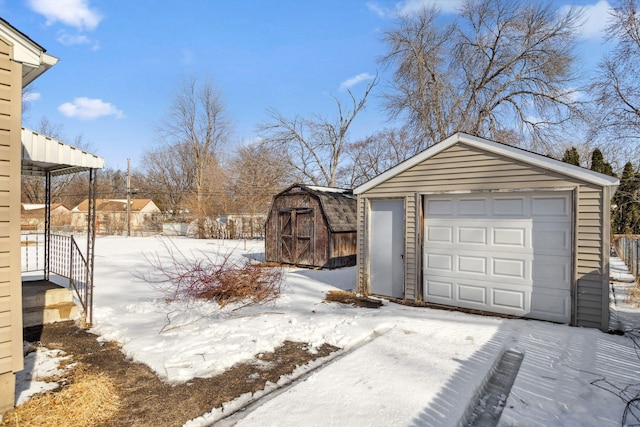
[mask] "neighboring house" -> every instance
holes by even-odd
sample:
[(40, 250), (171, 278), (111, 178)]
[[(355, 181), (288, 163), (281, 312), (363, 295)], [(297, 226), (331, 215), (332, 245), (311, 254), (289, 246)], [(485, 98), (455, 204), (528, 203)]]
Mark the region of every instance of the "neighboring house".
[[(26, 231), (44, 231), (45, 227), (46, 205), (42, 204), (24, 204), (23, 202), (21, 213), (21, 230)], [(60, 229), (71, 224), (71, 211), (63, 204), (52, 204), (50, 208), (51, 218), (51, 225), (53, 229)]]
[(22, 156), (21, 132), (22, 89), (57, 62), (57, 58), (46, 53), (45, 49), (2, 19), (0, 19), (0, 113), (0, 176), (0, 222), (2, 231), (0, 235), (0, 413), (13, 407), (15, 388), (15, 372), (23, 370), (21, 285), (20, 256), (20, 228)]
[(334, 268), (356, 265), (356, 198), (350, 190), (296, 184), (274, 196), (265, 225), (265, 253), (266, 261), (313, 267)]
[(412, 301), (438, 304), (552, 321), (579, 326), (608, 329), (609, 307), (610, 199), (619, 181), (611, 177), (514, 147), (461, 133), (457, 133), (411, 158), (355, 189), (358, 199), (358, 291)]
[[(155, 203), (150, 199), (131, 199), (129, 214), (127, 211), (127, 199), (98, 199), (96, 202), (96, 230), (98, 234), (116, 235), (128, 232), (127, 218), (130, 217), (130, 230), (132, 234), (158, 233), (162, 231), (162, 213)], [(88, 200), (84, 200), (79, 205), (72, 209), (72, 225), (74, 230), (80, 232), (86, 229), (86, 217), (88, 206)]]

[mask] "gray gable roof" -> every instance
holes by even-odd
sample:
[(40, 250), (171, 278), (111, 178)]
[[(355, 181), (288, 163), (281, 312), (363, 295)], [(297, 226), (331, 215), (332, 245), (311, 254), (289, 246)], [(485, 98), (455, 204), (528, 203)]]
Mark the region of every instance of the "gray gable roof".
[(335, 232), (355, 232), (357, 227), (357, 198), (351, 190), (341, 189), (329, 187), (309, 186), (301, 184), (295, 184), (277, 195), (284, 195), (305, 192), (319, 200), (330, 231)]

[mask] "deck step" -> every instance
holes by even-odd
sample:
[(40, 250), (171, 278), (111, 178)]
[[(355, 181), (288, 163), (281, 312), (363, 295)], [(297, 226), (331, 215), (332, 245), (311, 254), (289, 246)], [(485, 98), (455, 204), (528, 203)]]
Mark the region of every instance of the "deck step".
[(45, 324), (68, 320), (77, 319), (79, 312), (77, 305), (72, 302), (63, 302), (45, 307), (37, 307), (23, 308), (23, 327), (28, 327), (44, 325)]
[(23, 282), (23, 295), (22, 299), (23, 305), (23, 327), (39, 326), (44, 324), (67, 320), (77, 319), (79, 310), (73, 299), (73, 293), (70, 289), (59, 286), (47, 281), (35, 281), (33, 282)]

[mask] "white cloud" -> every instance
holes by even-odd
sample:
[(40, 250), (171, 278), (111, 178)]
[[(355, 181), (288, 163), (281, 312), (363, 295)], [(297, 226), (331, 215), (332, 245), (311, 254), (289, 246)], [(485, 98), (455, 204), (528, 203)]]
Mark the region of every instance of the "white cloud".
[[(583, 15), (583, 21), (580, 30), (581, 37), (585, 39), (599, 40), (604, 38), (610, 15), (612, 8), (607, 0), (599, 0), (597, 3), (589, 5), (579, 6), (572, 6), (579, 9)], [(560, 8), (558, 12), (561, 14), (567, 12), (571, 5), (565, 5)]]
[(125, 117), (124, 113), (116, 108), (112, 103), (105, 102), (100, 99), (92, 99), (85, 97), (79, 97), (74, 99), (74, 101), (65, 103), (59, 106), (58, 109), (65, 117), (76, 118), (83, 120), (93, 120), (100, 117), (107, 116), (113, 116), (118, 119), (126, 118)]
[(339, 89), (340, 91), (348, 89), (363, 81), (370, 80), (374, 79), (374, 76), (373, 76), (368, 73), (362, 73), (348, 79), (341, 83)]
[(29, 0), (28, 3), (31, 9), (40, 14), (46, 17), (46, 25), (51, 25), (57, 22), (83, 30), (94, 30), (103, 18), (96, 10), (92, 10), (89, 6), (89, 0)]
[(41, 93), (37, 92), (29, 92), (25, 94), (23, 98), (23, 102), (30, 102), (37, 101), (41, 99)]
[(57, 41), (66, 46), (83, 45), (91, 45), (91, 49), (95, 51), (99, 49), (100, 45), (97, 41), (90, 38), (84, 35), (79, 34), (73, 35), (63, 30), (58, 33)]
[(425, 8), (434, 8), (446, 14), (457, 12), (462, 4), (464, 0), (406, 0), (395, 3), (392, 8), (384, 7), (375, 2), (368, 2), (366, 5), (371, 11), (381, 17), (386, 17), (399, 15), (403, 16), (415, 14)]

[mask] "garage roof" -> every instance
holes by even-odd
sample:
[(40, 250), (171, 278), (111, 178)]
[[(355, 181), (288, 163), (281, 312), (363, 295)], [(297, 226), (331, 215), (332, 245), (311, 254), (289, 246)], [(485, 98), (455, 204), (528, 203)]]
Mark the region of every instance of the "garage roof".
[(586, 182), (604, 186), (618, 186), (620, 181), (616, 178), (606, 175), (535, 153), (497, 142), (459, 132), (449, 137), (436, 145), (430, 147), (354, 189), (354, 194), (360, 194), (367, 191), (385, 181), (458, 143), (462, 143), (490, 152), (537, 166), (549, 170), (567, 175)]
[(57, 140), (35, 132), (26, 128), (22, 128), (22, 175), (28, 175), (43, 176), (49, 171), (53, 176), (74, 173), (84, 171), (91, 169), (100, 169), (104, 167), (104, 159), (88, 152), (71, 146)]

